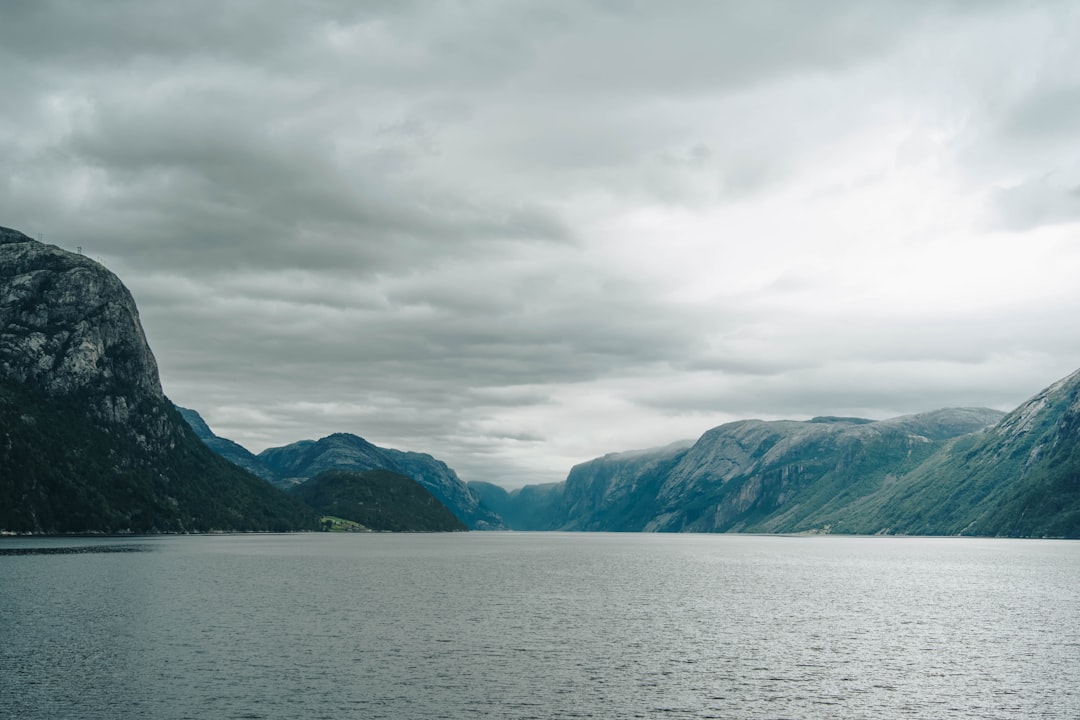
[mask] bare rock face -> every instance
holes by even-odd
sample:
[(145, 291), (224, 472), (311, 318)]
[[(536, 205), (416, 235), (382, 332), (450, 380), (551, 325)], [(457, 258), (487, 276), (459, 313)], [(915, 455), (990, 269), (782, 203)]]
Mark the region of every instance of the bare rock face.
[(146, 450), (160, 449), (174, 442), (175, 427), (167, 420), (157, 365), (145, 339), (134, 300), (118, 278), (100, 264), (84, 256), (41, 243), (17, 231), (0, 227), (0, 378), (20, 383), (54, 402), (85, 408), (88, 419), (108, 432), (132, 435)]

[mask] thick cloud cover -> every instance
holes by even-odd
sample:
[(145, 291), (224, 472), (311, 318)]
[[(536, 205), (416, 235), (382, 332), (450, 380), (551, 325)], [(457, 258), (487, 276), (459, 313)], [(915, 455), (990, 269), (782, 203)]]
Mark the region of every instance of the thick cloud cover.
[(654, 2), (193, 2), (32, 0), (0, 6), (0, 77), (7, 101), (0, 117), (0, 223), (101, 259), (133, 289), (170, 398), (201, 411), (215, 430), (255, 450), (341, 430), (445, 459), (465, 478), (515, 485), (561, 479), (571, 464), (607, 452), (690, 438), (725, 420), (837, 414), (880, 417), (953, 405), (1011, 407), (1080, 364), (1080, 283), (1080, 12), (1070, 3)]

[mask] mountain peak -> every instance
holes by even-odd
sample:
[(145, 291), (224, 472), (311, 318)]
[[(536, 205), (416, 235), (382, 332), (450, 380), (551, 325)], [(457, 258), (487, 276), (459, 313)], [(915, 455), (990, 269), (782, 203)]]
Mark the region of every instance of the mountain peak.
[(33, 239), (23, 233), (13, 229), (1, 226), (0, 227), (0, 245), (12, 243), (35, 242)]
[(133, 298), (119, 278), (94, 260), (32, 239), (13, 229), (0, 228), (0, 434), (7, 438), (0, 448), (0, 530), (27, 532), (141, 532), (207, 530), (279, 530), (315, 527), (313, 511), (210, 452), (197, 438), (162, 393), (157, 364), (145, 338)]
[(133, 297), (117, 276), (92, 259), (32, 240), (16, 230), (0, 229), (0, 378), (19, 383), (53, 401), (71, 399), (85, 404), (88, 420), (110, 433), (140, 425), (140, 443), (146, 447), (169, 443), (170, 428), (161, 411), (163, 399), (157, 364), (147, 344)]

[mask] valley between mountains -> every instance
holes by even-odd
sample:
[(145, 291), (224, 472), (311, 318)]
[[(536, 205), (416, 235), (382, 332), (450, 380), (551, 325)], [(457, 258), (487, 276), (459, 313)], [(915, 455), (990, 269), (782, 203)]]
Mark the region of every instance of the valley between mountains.
[(320, 530), (332, 517), (357, 530), (567, 530), (586, 531), (914, 534), (1026, 537), (1080, 537), (1080, 371), (1052, 384), (1008, 414), (985, 408), (948, 408), (884, 420), (825, 416), (803, 421), (744, 420), (709, 429), (695, 441), (660, 448), (609, 454), (573, 467), (564, 482), (509, 490), (489, 483), (465, 483), (447, 464), (425, 453), (378, 447), (356, 435), (341, 433), (254, 453), (212, 431), (195, 410), (174, 407), (162, 391), (156, 363), (130, 293), (112, 272), (90, 259), (32, 239), (15, 230), (0, 227), (0, 531), (16, 533), (120, 533)]

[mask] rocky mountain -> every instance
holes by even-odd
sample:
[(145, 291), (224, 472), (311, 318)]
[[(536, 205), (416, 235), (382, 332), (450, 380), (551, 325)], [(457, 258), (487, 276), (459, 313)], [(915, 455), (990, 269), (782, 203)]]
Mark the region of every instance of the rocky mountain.
[(884, 499), (898, 479), (916, 471), (959, 437), (974, 437), (1004, 416), (1001, 412), (980, 408), (947, 409), (881, 421), (853, 418), (821, 417), (806, 421), (740, 421), (713, 428), (691, 445), (612, 454), (574, 467), (563, 484), (545, 490), (540, 512), (519, 507), (530, 497), (527, 487), (508, 495), (501, 515), (523, 523), (511, 528), (626, 531), (706, 532), (854, 532), (853, 520), (868, 513), (869, 498)]
[(132, 296), (114, 274), (86, 257), (35, 241), (16, 231), (0, 227), (0, 468), (0, 529), (21, 532), (131, 532), (229, 530), (284, 530), (316, 527), (316, 517), (310, 509), (208, 451), (163, 395), (156, 362), (147, 344)]
[(322, 515), (353, 521), (372, 531), (407, 532), (437, 532), (464, 531), (468, 529), (448, 508), (417, 482), (401, 474), (382, 470), (370, 470), (362, 472), (343, 470), (327, 470), (294, 487), (292, 492)]
[(783, 421), (740, 421), (708, 431), (677, 464), (658, 491), (654, 517), (644, 526), (644, 530), (722, 532), (799, 532), (838, 528), (850, 503), (915, 468), (934, 454), (947, 438), (979, 431), (1001, 419), (1002, 412), (978, 408), (944, 410), (874, 422), (849, 418), (817, 418), (805, 422)]
[(145, 340), (136, 306), (129, 292), (116, 276), (89, 258), (34, 241), (16, 230), (0, 227), (0, 377), (22, 385), (57, 404), (77, 408), (94, 426), (126, 435), (147, 449), (161, 450), (177, 442), (176, 428), (167, 416), (156, 362)]
[(460, 520), (473, 529), (499, 529), (504, 527), (502, 520), (497, 514), (482, 506), (478, 496), (463, 483), (454, 471), (444, 463), (427, 454), (378, 447), (360, 437), (345, 433), (336, 433), (316, 441), (306, 440), (282, 447), (267, 449), (256, 457), (262, 464), (277, 476), (279, 483), (297, 484), (328, 470), (386, 470), (404, 475), (415, 480), (448, 507)]

